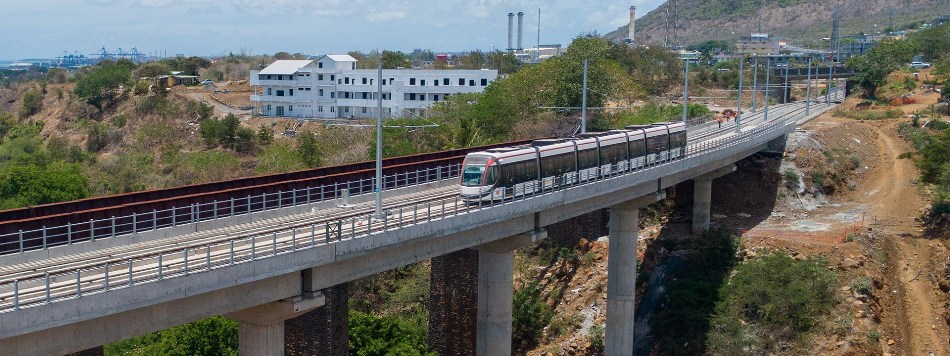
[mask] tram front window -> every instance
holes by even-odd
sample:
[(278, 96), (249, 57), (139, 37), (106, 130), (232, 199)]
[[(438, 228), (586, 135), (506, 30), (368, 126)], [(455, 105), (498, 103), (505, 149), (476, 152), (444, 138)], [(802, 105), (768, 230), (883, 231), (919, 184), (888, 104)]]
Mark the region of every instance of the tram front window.
[(485, 168), (483, 165), (466, 165), (463, 171), (462, 178), (462, 185), (467, 186), (480, 186), (483, 175)]

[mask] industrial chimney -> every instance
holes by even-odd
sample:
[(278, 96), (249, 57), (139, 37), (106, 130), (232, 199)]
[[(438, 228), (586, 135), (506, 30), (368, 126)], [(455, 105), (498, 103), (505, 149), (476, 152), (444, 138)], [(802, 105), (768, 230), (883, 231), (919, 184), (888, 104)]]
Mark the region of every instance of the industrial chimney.
[(523, 50), (523, 20), (524, 14), (523, 12), (519, 12), (517, 13), (518, 17), (518, 29), (517, 36), (518, 34), (517, 43), (517, 49), (519, 50)]
[(513, 48), (512, 43), (513, 27), (514, 13), (508, 13), (508, 33), (507, 50), (512, 52)]
[(630, 6), (630, 16), (628, 28), (628, 36), (625, 42), (632, 44), (635, 40), (635, 24), (636, 6)]

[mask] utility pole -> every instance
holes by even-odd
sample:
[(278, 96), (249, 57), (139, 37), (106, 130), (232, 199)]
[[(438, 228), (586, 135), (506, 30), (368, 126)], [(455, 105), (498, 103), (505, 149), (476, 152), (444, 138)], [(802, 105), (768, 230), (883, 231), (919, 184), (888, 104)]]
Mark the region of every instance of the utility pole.
[(377, 84), (378, 88), (377, 109), (376, 138), (376, 161), (375, 212), (376, 218), (382, 218), (383, 216), (381, 208), (382, 172), (382, 88), (382, 60), (378, 64), (378, 73)]
[(789, 57), (786, 57), (785, 70), (784, 91), (783, 100), (783, 104), (788, 104), (789, 88), (789, 81), (788, 77), (789, 73), (789, 63), (790, 65)]
[(831, 100), (830, 102), (831, 94), (831, 88), (833, 69), (834, 62), (833, 59), (829, 62), (829, 72), (826, 87), (826, 105), (830, 107)]
[(764, 101), (765, 99), (764, 114), (764, 121), (768, 123), (769, 101), (769, 94), (770, 80), (769, 82), (770, 74), (770, 62), (771, 56), (767, 57), (766, 70), (765, 96)]
[(737, 106), (736, 129), (736, 133), (740, 132), (740, 123), (742, 115), (742, 97), (743, 75), (743, 64), (746, 58), (744, 57), (740, 59), (739, 66), (739, 74), (738, 93)]
[(808, 61), (808, 72), (807, 76), (806, 95), (806, 116), (810, 115), (810, 106), (811, 98), (810, 94), (811, 88), (811, 82), (812, 62), (812, 58), (813, 57), (809, 56)]
[(689, 65), (688, 60), (684, 60), (685, 68), (684, 84), (683, 99), (683, 109), (682, 120), (684, 125), (687, 124), (688, 108), (688, 87)]
[(587, 109), (587, 78), (588, 64), (588, 60), (589, 59), (585, 58), (583, 68), (583, 80), (582, 97), (581, 120), (581, 126), (580, 133), (586, 133), (586, 123), (587, 119), (586, 115)]
[(753, 70), (753, 81), (752, 101), (751, 112), (754, 113), (756, 112), (757, 92), (757, 71), (759, 62), (758, 57), (754, 55), (755, 59)]

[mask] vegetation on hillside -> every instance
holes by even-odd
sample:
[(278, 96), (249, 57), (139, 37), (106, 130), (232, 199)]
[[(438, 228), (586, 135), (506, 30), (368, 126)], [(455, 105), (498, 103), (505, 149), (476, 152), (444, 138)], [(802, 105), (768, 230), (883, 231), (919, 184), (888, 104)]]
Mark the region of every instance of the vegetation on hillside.
[[(944, 66), (943, 61), (950, 56), (950, 23), (919, 32), (907, 38), (898, 40), (886, 40), (879, 42), (877, 46), (867, 51), (866, 55), (853, 57), (847, 61), (846, 65), (859, 73), (850, 80), (863, 89), (865, 97), (871, 99), (877, 99), (877, 89), (887, 83), (887, 79), (890, 74), (909, 63), (916, 54), (921, 53), (927, 58), (938, 62), (938, 66)], [(942, 69), (937, 74), (942, 73)]]

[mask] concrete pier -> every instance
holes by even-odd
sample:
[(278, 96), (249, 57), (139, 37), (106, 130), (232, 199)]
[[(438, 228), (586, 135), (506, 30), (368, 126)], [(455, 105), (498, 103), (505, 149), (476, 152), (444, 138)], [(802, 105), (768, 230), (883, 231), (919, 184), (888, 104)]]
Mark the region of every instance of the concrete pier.
[(304, 297), (295, 297), (269, 303), (238, 311), (227, 315), (239, 322), (239, 354), (246, 355), (284, 356), (285, 352), (285, 320), (291, 319), (325, 304), (325, 297), (321, 294), (315, 294)]
[(476, 355), (494, 356), (511, 354), (512, 348), (513, 273), (514, 253), (517, 249), (539, 240), (547, 237), (545, 229), (514, 236), (476, 247), (479, 252), (478, 278), (477, 325)]
[(693, 213), (692, 222), (692, 234), (699, 235), (710, 229), (711, 205), (711, 198), (712, 180), (732, 172), (736, 171), (735, 164), (717, 169), (697, 177), (693, 179), (694, 183)]
[(638, 223), (640, 208), (665, 198), (665, 194), (657, 193), (628, 201), (614, 206), (610, 207), (608, 273), (605, 339), (605, 355), (629, 355), (633, 353), (634, 320), (636, 287)]

